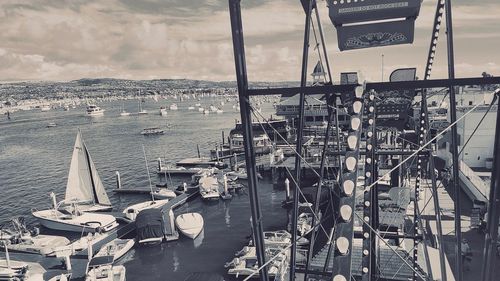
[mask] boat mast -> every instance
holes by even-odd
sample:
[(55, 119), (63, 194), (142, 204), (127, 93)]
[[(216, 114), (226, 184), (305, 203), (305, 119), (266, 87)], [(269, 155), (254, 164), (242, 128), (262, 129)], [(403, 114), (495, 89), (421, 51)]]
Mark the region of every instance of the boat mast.
[(153, 192), (151, 180), (149, 169), (146, 156), (144, 145), (142, 145), (143, 152), (146, 166), (147, 172), (149, 183), (151, 197), (153, 202), (155, 201), (153, 194)]
[(99, 204), (99, 200), (97, 194), (96, 186), (95, 184), (93, 175), (92, 170), (92, 166), (90, 161), (90, 157), (88, 151), (81, 135), (81, 132), (79, 131), (80, 136), (86, 161), (88, 169), (91, 182), (92, 186), (93, 195), (94, 199), (94, 204)]

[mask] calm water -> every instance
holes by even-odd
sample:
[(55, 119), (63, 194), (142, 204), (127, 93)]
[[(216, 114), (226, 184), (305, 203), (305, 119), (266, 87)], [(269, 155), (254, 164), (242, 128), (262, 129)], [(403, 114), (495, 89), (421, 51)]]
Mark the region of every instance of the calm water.
[[(142, 148), (144, 144), (150, 170), (156, 169), (156, 158), (165, 156), (173, 161), (196, 156), (196, 144), (200, 145), (201, 153), (208, 156), (208, 151), (221, 141), (221, 131), (225, 131), (226, 137), (240, 115), (231, 107), (235, 102), (225, 104), (223, 114), (212, 114), (205, 116), (197, 111), (188, 111), (187, 107), (197, 102), (191, 101), (177, 102), (179, 111), (168, 111), (168, 117), (161, 117), (158, 113), (159, 107), (169, 105), (172, 101), (162, 100), (158, 103), (148, 100), (143, 107), (151, 113), (146, 116), (119, 117), (122, 101), (111, 102), (98, 104), (106, 110), (104, 117), (92, 118), (84, 116), (82, 107), (65, 112), (60, 109), (43, 112), (37, 110), (13, 113), (11, 121), (0, 120), (0, 223), (14, 216), (23, 215), (32, 223), (31, 208), (43, 209), (50, 205), (49, 193), (53, 190), (61, 200), (64, 194), (72, 150), (78, 127), (82, 132), (83, 136), (115, 209), (120, 210), (131, 204), (148, 200), (148, 195), (117, 195), (111, 191), (115, 186), (115, 170), (120, 172), (123, 187), (148, 187), (148, 180)], [(250, 234), (249, 218), (250, 210), (248, 194), (243, 191), (231, 200), (207, 204), (198, 198), (176, 209), (175, 215), (186, 212), (200, 212), (205, 220), (205, 231), (195, 240), (184, 238), (152, 248), (136, 248), (127, 254), (121, 262), (127, 268), (127, 280), (182, 280), (191, 272), (208, 272), (225, 273), (224, 265), (247, 241), (246, 237)], [(272, 185), (262, 182), (260, 189), (262, 211), (266, 215), (264, 223), (266, 230), (283, 229), (287, 222), (286, 211), (279, 206), (284, 196), (283, 191), (273, 189)], [(142, 129), (148, 127), (166, 127), (169, 123), (164, 136), (145, 137), (139, 134)], [(128, 112), (137, 112), (139, 107), (136, 99), (122, 103)], [(262, 112), (267, 117), (274, 112), (271, 104), (264, 104)], [(211, 103), (218, 104), (219, 100), (208, 98), (199, 102), (207, 107)], [(189, 179), (172, 177), (175, 186)], [(155, 172), (151, 173), (153, 184), (160, 181)], [(50, 121), (58, 124), (56, 128), (45, 128)]]

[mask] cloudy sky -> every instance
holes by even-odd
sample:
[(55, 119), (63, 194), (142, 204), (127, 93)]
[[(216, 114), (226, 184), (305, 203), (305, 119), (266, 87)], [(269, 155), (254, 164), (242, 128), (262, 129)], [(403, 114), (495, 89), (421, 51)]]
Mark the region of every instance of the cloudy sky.
[[(37, 80), (69, 80), (87, 77), (108, 77), (134, 79), (172, 78), (183, 78), (213, 80), (234, 80), (234, 66), (227, 0), (0, 0), (0, 81)], [(299, 80), (304, 20), (303, 11), (298, 0), (243, 0), (243, 19), (249, 76), (252, 81), (282, 81)], [(500, 76), (500, 0), (469, 1), (453, 0), (456, 77), (478, 76), (484, 71)], [(330, 22), (325, 1), (318, 1), (334, 76), (337, 81), (340, 72), (361, 70), (370, 80), (381, 80), (381, 55), (384, 54), (384, 66), (385, 78), (396, 67), (418, 67), (420, 77), (426, 59), (435, 7), (435, 0), (424, 0), (417, 25), (414, 45), (399, 46), (344, 52), (338, 52), (335, 29)], [(447, 76), (444, 32), (442, 32), (437, 59), (434, 66), (433, 77), (438, 78)], [(311, 65), (318, 61), (315, 53), (311, 52)]]

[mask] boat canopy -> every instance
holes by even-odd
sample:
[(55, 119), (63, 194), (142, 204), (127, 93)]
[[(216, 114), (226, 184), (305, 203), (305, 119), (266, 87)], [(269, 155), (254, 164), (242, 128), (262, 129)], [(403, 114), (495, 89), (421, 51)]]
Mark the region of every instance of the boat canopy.
[(162, 209), (152, 208), (140, 211), (135, 220), (137, 237), (138, 241), (151, 238), (155, 238), (162, 237), (167, 234), (166, 231), (166, 224), (165, 219), (161, 210)]

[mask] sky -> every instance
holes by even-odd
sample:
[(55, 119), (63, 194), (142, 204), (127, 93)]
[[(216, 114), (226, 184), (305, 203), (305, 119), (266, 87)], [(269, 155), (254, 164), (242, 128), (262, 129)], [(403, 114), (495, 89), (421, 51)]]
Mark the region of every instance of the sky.
[[(0, 0), (0, 81), (16, 81), (37, 80), (65, 81), (83, 78), (112, 78), (135, 79), (181, 78), (218, 81), (235, 80), (234, 62), (227, 0)], [(303, 32), (305, 17), (299, 0), (242, 0), (242, 13), (249, 81), (300, 81)], [(317, 0), (334, 79), (339, 80), (340, 72), (361, 71), (368, 80), (379, 82), (382, 78), (382, 53), (384, 57), (384, 80), (397, 67), (417, 67), (417, 75), (422, 76), (426, 61), (436, 3), (435, 0), (424, 0), (416, 24), (414, 44), (340, 52), (337, 46), (336, 31), (329, 18), (326, 1)], [(454, 37), (456, 77), (478, 77), (484, 71), (494, 75), (500, 74), (500, 0), (469, 1), (453, 0)], [(432, 78), (447, 78), (447, 61), (444, 28), (442, 28)], [(315, 42), (311, 41), (309, 71), (318, 60), (317, 52), (313, 49)]]

